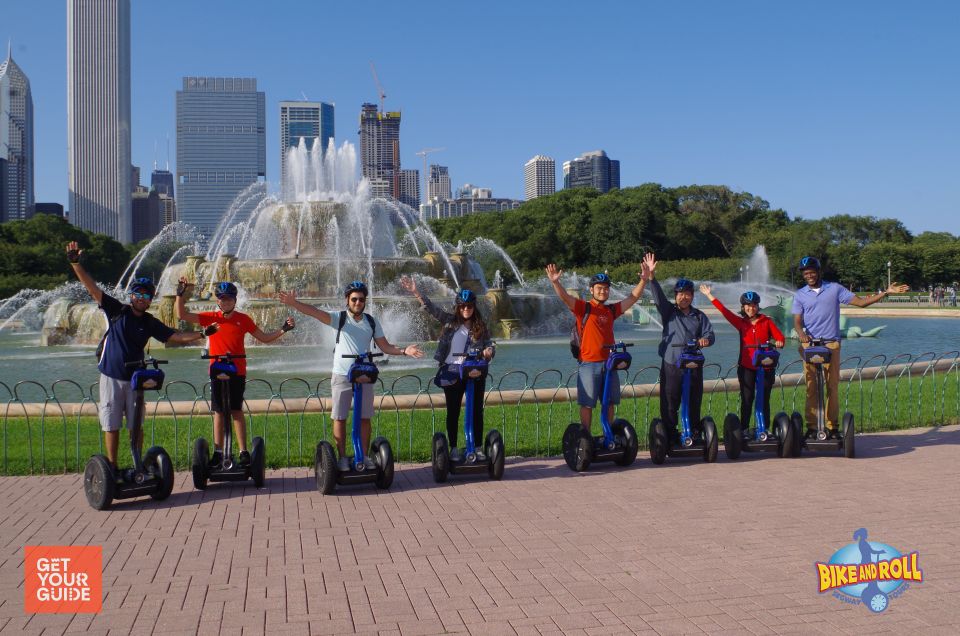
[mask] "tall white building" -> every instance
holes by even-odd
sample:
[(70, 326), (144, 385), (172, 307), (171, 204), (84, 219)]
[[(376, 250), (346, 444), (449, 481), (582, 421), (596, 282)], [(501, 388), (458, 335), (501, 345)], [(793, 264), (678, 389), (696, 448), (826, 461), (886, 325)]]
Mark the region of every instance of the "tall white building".
[(554, 159), (538, 154), (527, 162), (524, 169), (525, 177), (525, 200), (531, 200), (538, 197), (556, 193), (556, 165)]
[(428, 192), (427, 201), (437, 200), (440, 201), (451, 199), (452, 195), (451, 184), (448, 167), (434, 164), (430, 164), (429, 169)]
[(420, 185), (419, 170), (413, 169), (400, 169), (400, 192), (399, 201), (417, 210), (420, 204)]
[(79, 227), (110, 236), (126, 244), (132, 240), (131, 157), (131, 95), (130, 0), (67, 0), (67, 100), (69, 205), (71, 222)]
[(0, 214), (0, 221), (27, 219), (27, 211), (34, 203), (34, 150), (33, 127), (33, 104), (29, 80), (12, 58), (12, 46), (8, 45), (7, 59), (0, 63), (0, 160), (5, 162), (4, 169), (0, 171)]

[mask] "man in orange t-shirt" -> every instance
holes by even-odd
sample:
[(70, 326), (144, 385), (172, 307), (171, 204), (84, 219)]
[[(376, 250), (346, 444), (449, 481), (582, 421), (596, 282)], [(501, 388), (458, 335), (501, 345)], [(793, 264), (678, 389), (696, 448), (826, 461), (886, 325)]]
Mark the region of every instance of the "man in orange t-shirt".
[[(248, 333), (261, 342), (268, 343), (275, 341), (294, 327), (293, 317), (288, 317), (279, 329), (270, 333), (263, 332), (248, 315), (235, 310), (238, 290), (233, 283), (221, 282), (216, 285), (215, 293), (219, 310), (195, 313), (187, 309), (184, 294), (193, 285), (184, 278), (180, 278), (177, 290), (176, 308), (178, 319), (203, 326), (217, 324), (220, 328), (208, 338), (208, 349), (211, 356), (227, 354), (245, 355), (244, 338)], [(243, 357), (233, 361), (237, 368), (237, 375), (230, 379), (228, 393), (231, 416), (236, 440), (240, 449), (238, 461), (242, 465), (249, 464), (250, 458), (246, 443), (246, 433), (243, 406), (246, 372), (246, 362)], [(214, 449), (211, 465), (216, 466), (221, 463), (226, 422), (223, 414), (224, 398), (221, 382), (214, 379), (211, 371), (211, 406), (214, 416)], [(216, 360), (211, 359), (211, 366)]]
[[(626, 298), (618, 303), (608, 304), (611, 280), (605, 272), (592, 276), (590, 283), (591, 298), (589, 302), (590, 312), (584, 324), (583, 320), (588, 303), (569, 294), (560, 283), (562, 272), (554, 263), (546, 266), (546, 273), (557, 295), (574, 314), (580, 334), (580, 352), (577, 389), (581, 425), (589, 432), (592, 421), (592, 412), (603, 393), (604, 365), (611, 351), (604, 346), (614, 345), (614, 321), (640, 299), (646, 284), (646, 277), (642, 271), (640, 281)], [(620, 401), (619, 377), (615, 372), (611, 377), (609, 415), (610, 422), (614, 419), (615, 407)]]

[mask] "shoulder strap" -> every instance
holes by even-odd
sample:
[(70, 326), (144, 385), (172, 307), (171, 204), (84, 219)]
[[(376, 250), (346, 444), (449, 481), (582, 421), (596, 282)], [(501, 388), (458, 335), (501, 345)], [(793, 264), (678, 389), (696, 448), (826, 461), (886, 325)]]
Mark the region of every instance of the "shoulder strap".
[(341, 311), (338, 326), (336, 338), (336, 344), (339, 344), (340, 336), (342, 330), (346, 322), (347, 312), (345, 311)]
[(591, 303), (587, 302), (585, 307), (585, 311), (583, 316), (581, 320), (580, 331), (581, 337), (586, 324), (591, 312)]

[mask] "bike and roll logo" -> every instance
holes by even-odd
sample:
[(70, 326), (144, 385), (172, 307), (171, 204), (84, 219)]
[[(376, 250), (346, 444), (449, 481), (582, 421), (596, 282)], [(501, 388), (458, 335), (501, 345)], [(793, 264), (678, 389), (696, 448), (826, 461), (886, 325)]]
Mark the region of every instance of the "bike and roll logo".
[(100, 613), (102, 606), (102, 546), (24, 546), (24, 608), (26, 613)]
[(914, 583), (922, 583), (923, 574), (919, 564), (919, 554), (916, 550), (905, 554), (887, 544), (867, 540), (868, 532), (864, 527), (853, 532), (853, 542), (836, 551), (828, 562), (816, 562), (819, 592), (823, 594), (829, 592), (837, 599), (850, 604), (863, 604), (873, 613), (883, 612), (889, 605), (890, 599), (898, 597)]

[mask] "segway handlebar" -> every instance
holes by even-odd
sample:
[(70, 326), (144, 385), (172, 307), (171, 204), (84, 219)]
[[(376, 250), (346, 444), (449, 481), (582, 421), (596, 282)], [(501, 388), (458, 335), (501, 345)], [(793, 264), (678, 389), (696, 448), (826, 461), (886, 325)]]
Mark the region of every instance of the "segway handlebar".
[(150, 357), (148, 357), (138, 361), (128, 362), (124, 363), (126, 368), (146, 368), (151, 365), (155, 368), (161, 364), (168, 364), (169, 360), (163, 360)]
[(606, 349), (617, 350), (622, 348), (623, 349), (634, 346), (634, 343), (625, 343), (621, 341), (611, 345), (603, 345), (603, 348)]
[(359, 361), (365, 359), (365, 358), (370, 359), (374, 357), (381, 357), (385, 355), (382, 353), (377, 353), (366, 352), (359, 354), (342, 354), (341, 358), (348, 358), (355, 359)]
[(745, 345), (745, 348), (752, 349), (771, 349), (776, 348), (772, 340), (767, 342), (755, 344)]
[(247, 355), (243, 354), (234, 354), (230, 353), (218, 354), (209, 354), (205, 349), (201, 355), (201, 359), (214, 359), (229, 362), (236, 359), (245, 359)]
[(673, 347), (682, 348), (697, 349), (701, 349), (698, 345), (698, 341), (692, 339), (685, 343), (674, 343), (670, 345)]

